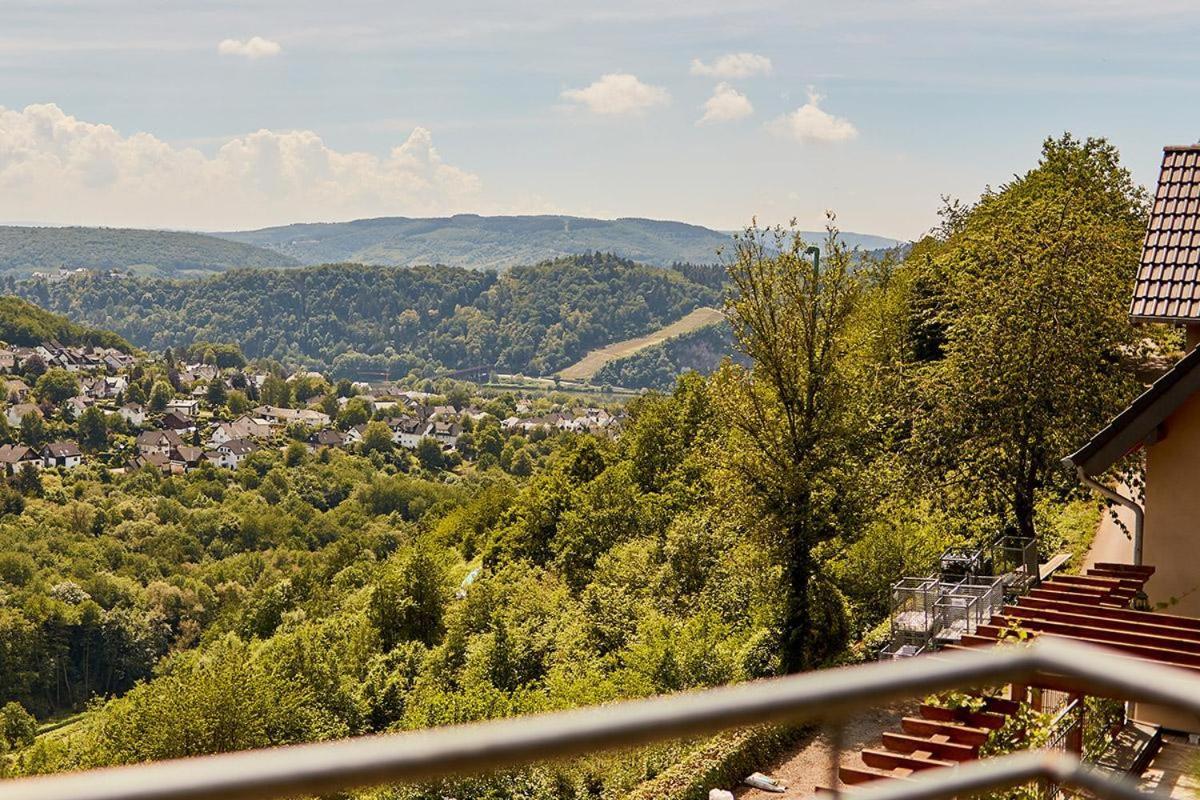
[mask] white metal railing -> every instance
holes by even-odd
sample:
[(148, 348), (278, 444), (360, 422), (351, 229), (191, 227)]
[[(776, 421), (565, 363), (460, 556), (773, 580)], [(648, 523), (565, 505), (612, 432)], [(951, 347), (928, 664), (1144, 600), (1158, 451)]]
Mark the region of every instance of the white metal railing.
[[(471, 774), (547, 760), (771, 722), (818, 722), (830, 726), (838, 743), (842, 722), (856, 711), (892, 701), (958, 688), (1030, 683), (1036, 678), (1064, 681), (1081, 692), (1161, 704), (1200, 714), (1200, 678), (1191, 672), (1127, 658), (1112, 651), (1063, 640), (1041, 639), (1032, 644), (943, 653), (919, 658), (819, 671), (704, 691), (560, 712), (399, 734), (370, 736), (0, 782), (0, 800), (224, 800), (311, 795), (366, 786)], [(923, 771), (915, 781), (887, 781), (857, 789), (854, 800), (932, 800), (1038, 781), (1074, 787), (1104, 798), (1145, 799), (1131, 780), (1097, 772), (1065, 753), (1039, 750), (979, 761), (952, 768)], [(841, 753), (834, 747), (830, 755), (835, 767)]]

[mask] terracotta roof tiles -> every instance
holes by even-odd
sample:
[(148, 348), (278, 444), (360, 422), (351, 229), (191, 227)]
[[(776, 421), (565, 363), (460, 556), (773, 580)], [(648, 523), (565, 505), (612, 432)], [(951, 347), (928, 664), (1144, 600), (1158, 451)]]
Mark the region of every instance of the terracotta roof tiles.
[(1165, 147), (1159, 180), (1148, 224), (1130, 312), (1131, 318), (1141, 321), (1200, 321), (1200, 219), (1200, 144)]

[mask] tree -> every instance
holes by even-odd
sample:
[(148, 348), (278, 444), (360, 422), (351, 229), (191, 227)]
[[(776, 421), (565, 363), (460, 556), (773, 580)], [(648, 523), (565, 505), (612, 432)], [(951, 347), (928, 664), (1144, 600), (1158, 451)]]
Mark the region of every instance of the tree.
[(445, 466), (445, 457), (440, 442), (430, 437), (425, 437), (420, 440), (416, 449), (416, 455), (422, 467), (431, 471), (442, 470)]
[(141, 404), (146, 402), (146, 394), (140, 382), (132, 381), (126, 390), (124, 399), (126, 403)]
[(205, 395), (206, 401), (210, 407), (215, 409), (225, 404), (228, 397), (228, 393), (224, 381), (218, 376), (212, 379), (207, 386)]
[(292, 387), (288, 382), (276, 375), (271, 374), (265, 379), (260, 391), (260, 399), (263, 404), (278, 407), (290, 407), (292, 403)]
[(863, 426), (855, 404), (850, 348), (850, 326), (859, 289), (850, 269), (851, 259), (830, 218), (822, 259), (793, 229), (761, 230), (753, 226), (737, 237), (727, 269), (733, 290), (725, 309), (739, 350), (750, 360), (749, 369), (729, 363), (715, 376), (713, 394), (729, 431), (722, 463), (766, 522), (784, 565), (786, 591), (784, 667), (791, 672), (809, 668), (822, 658), (813, 632), (814, 612), (810, 588), (815, 574), (814, 548), (850, 528), (856, 507), (858, 463), (862, 455), (855, 441)]
[(336, 419), (340, 408), (338, 401), (338, 395), (331, 392), (323, 397), (320, 404), (321, 411), (330, 417), (330, 419)]
[(362, 449), (364, 453), (378, 452), (385, 453), (390, 453), (393, 448), (392, 432), (386, 423), (377, 420), (367, 423), (363, 433)]
[(81, 448), (90, 452), (97, 452), (105, 449), (108, 444), (108, 425), (104, 413), (93, 405), (83, 411), (77, 423), (77, 434)]
[(150, 395), (148, 407), (151, 412), (158, 413), (162, 412), (170, 401), (174, 398), (175, 393), (171, 385), (166, 382), (159, 380), (154, 383)]
[(20, 423), (21, 438), (28, 446), (36, 448), (45, 442), (46, 436), (46, 428), (42, 415), (34, 411), (30, 411), (22, 416)]
[(297, 401), (303, 403), (316, 396), (330, 392), (331, 388), (324, 378), (316, 375), (304, 374), (292, 380), (293, 393)]
[(35, 380), (41, 377), (47, 370), (47, 366), (45, 360), (39, 355), (35, 353), (27, 358), (22, 364), (22, 368), (27, 378)]
[(39, 377), (33, 388), (34, 395), (41, 401), (50, 403), (56, 406), (75, 396), (79, 388), (77, 379), (71, 373), (64, 369), (56, 367), (47, 371)]
[(230, 413), (235, 416), (239, 416), (245, 413), (251, 408), (249, 399), (244, 391), (234, 389), (228, 393), (225, 403)]
[(444, 566), (445, 556), (433, 552), (428, 545), (419, 544), (415, 549), (403, 556), (389, 568), (372, 592), (367, 611), (368, 617), (379, 636), (385, 653), (401, 641), (416, 640), (428, 645), (434, 645), (444, 631), (444, 614), (450, 598), (449, 577)]
[(10, 701), (0, 708), (0, 735), (3, 739), (3, 744), (8, 746), (4, 749), (14, 750), (25, 747), (33, 743), (36, 735), (37, 725), (36, 719), (19, 703), (15, 701)]
[(927, 282), (941, 286), (935, 313), (944, 335), (943, 357), (926, 366), (919, 378), (924, 412), (917, 415), (916, 451), (935, 480), (986, 506), (995, 527), (1031, 539), (1035, 536), (1034, 509), (1040, 494), (1047, 489), (1065, 490), (1075, 483), (1058, 462), (1120, 409), (1138, 391), (1132, 370), (1124, 366), (1124, 357), (1137, 351), (1138, 339), (1126, 318), (1128, 294), (1137, 267), (1147, 208), (1146, 196), (1120, 164), (1118, 150), (1102, 139), (1077, 140), (1068, 135), (1045, 141), (1038, 166), (997, 190), (986, 192), (974, 206), (949, 208), (944, 228), (924, 266)]
[(370, 412), (365, 400), (357, 397), (350, 399), (338, 414), (337, 419), (338, 426), (345, 430), (360, 424), (366, 423), (370, 418)]
[(287, 467), (296, 467), (302, 464), (306, 459), (308, 455), (308, 449), (302, 442), (296, 441), (291, 441), (284, 450), (284, 462)]
[(13, 477), (12, 484), (21, 494), (40, 496), (43, 491), (40, 470), (31, 464), (27, 463), (22, 465)]

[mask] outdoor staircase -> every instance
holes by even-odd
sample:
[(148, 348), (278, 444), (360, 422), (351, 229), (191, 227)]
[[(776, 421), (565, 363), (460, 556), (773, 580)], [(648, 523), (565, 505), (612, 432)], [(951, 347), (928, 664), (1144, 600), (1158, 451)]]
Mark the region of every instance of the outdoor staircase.
[[(1013, 604), (1008, 605), (950, 649), (992, 645), (1023, 630), (1032, 634), (1071, 638), (1122, 650), (1125, 654), (1160, 661), (1200, 669), (1200, 620), (1128, 610), (1128, 605), (1142, 590), (1155, 568), (1100, 562), (1080, 576), (1055, 575)], [(1008, 698), (983, 697), (983, 710), (949, 709), (927, 704), (920, 704), (915, 715), (902, 718), (899, 732), (883, 732), (880, 746), (863, 749), (850, 762), (839, 765), (836, 793), (853, 792), (857, 786), (884, 780), (910, 780), (922, 770), (950, 767), (979, 758), (979, 752), (992, 730), (1001, 729), (1007, 718), (1018, 711), (1021, 704)], [(835, 793), (835, 787), (817, 784), (814, 788), (817, 797), (826, 798)], [(1147, 748), (1139, 750), (1137, 763), (1145, 763)]]

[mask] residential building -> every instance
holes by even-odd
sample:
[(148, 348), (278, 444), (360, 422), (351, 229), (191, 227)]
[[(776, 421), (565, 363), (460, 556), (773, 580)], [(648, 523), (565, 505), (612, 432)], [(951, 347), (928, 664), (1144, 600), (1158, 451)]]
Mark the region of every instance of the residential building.
[(39, 406), (29, 403), (19, 403), (14, 405), (10, 405), (6, 411), (6, 420), (11, 427), (16, 427), (20, 424), (25, 415), (32, 413), (39, 417), (45, 417)]
[(393, 434), (393, 441), (401, 447), (415, 449), (421, 440), (428, 432), (432, 425), (414, 416), (408, 416), (388, 421)]
[(217, 465), (227, 468), (236, 469), (246, 457), (260, 448), (255, 442), (245, 439), (234, 439), (218, 445), (215, 449), (217, 456)]
[(193, 398), (175, 398), (168, 402), (164, 410), (169, 413), (175, 413), (193, 420), (198, 415), (199, 401)]
[(259, 406), (253, 410), (253, 416), (267, 420), (272, 426), (283, 427), (293, 423), (298, 423), (317, 428), (327, 427), (331, 421), (327, 414), (311, 409), (296, 409), (268, 406)]
[(176, 431), (159, 429), (141, 432), (137, 437), (136, 445), (140, 454), (145, 455), (156, 453), (164, 456), (169, 456), (171, 450), (184, 444), (183, 439)]
[[(1189, 554), (1195, 552), (1197, 522), (1200, 518), (1200, 494), (1194, 487), (1200, 471), (1200, 326), (1200, 235), (1190, 233), (1200, 229), (1200, 146), (1165, 147), (1160, 177), (1152, 205), (1129, 313), (1134, 323), (1157, 322), (1184, 326), (1188, 353), (1064, 463), (1075, 470), (1082, 482), (1132, 510), (1134, 517), (1132, 552), (1133, 565), (1152, 564), (1156, 570), (1145, 584), (1141, 604), (1150, 608), (1167, 606), (1171, 615), (1200, 617), (1200, 578)], [(1140, 505), (1125, 487), (1108, 485), (1103, 475), (1126, 455), (1139, 450), (1144, 453), (1143, 500)], [(1183, 730), (1200, 731), (1200, 718), (1179, 719), (1156, 709), (1138, 707), (1139, 717)]]
[(60, 467), (71, 469), (78, 467), (82, 463), (83, 455), (78, 445), (71, 441), (57, 441), (45, 445), (42, 449), (41, 454), (46, 467)]
[(41, 470), (43, 464), (43, 459), (37, 451), (24, 445), (5, 444), (0, 446), (0, 463), (7, 474), (13, 475), (27, 464)]
[(188, 434), (193, 433), (196, 429), (194, 418), (183, 415), (175, 411), (169, 411), (162, 417), (162, 424), (164, 428), (177, 431), (182, 434)]
[(198, 447), (182, 444), (170, 449), (169, 460), (173, 468), (180, 468), (184, 472), (188, 472), (198, 468), (205, 459), (204, 451)]
[(128, 403), (117, 409), (117, 414), (123, 418), (128, 424), (134, 427), (140, 427), (145, 424), (147, 416), (145, 407), (141, 404), (133, 403)]
[(310, 439), (310, 443), (314, 448), (335, 447), (343, 447), (346, 443), (346, 436), (335, 429), (330, 428), (316, 432)]
[(436, 440), (445, 447), (455, 447), (461, 432), (461, 427), (458, 422), (435, 421), (429, 427), (425, 435)]

